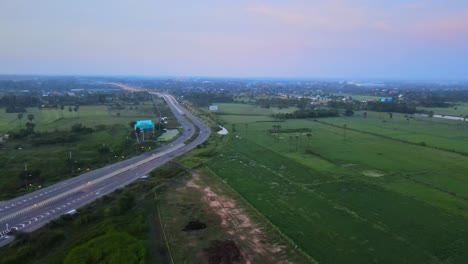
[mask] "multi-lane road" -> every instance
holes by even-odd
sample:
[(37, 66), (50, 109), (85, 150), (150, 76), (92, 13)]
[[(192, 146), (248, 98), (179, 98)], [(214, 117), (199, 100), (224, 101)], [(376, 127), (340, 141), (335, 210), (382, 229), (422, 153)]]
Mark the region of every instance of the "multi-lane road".
[[(0, 247), (14, 240), (11, 231), (16, 230), (30, 232), (35, 230), (66, 213), (90, 203), (103, 196), (140, 178), (159, 166), (191, 150), (208, 139), (211, 133), (210, 129), (178, 103), (172, 95), (162, 94), (156, 94), (165, 100), (182, 127), (182, 134), (178, 139), (171, 143), (155, 150), (133, 158), (95, 170), (8, 201), (0, 202)], [(198, 134), (194, 133), (198, 130)]]

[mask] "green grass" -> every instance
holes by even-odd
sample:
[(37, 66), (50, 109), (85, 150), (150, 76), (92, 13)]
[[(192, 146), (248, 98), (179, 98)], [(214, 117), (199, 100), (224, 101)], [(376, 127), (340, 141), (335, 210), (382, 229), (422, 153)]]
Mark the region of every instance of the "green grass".
[(338, 93), (334, 95), (341, 96), (351, 96), (354, 100), (363, 101), (376, 101), (380, 100), (381, 97), (377, 96), (363, 95), (357, 95), (342, 93)]
[(218, 109), (217, 114), (232, 114), (236, 115), (257, 116), (264, 115), (266, 116), (278, 113), (291, 113), (297, 110), (297, 108), (293, 107), (280, 109), (276, 107), (262, 108), (258, 106), (247, 104), (222, 103), (214, 105), (218, 105)]
[(436, 108), (422, 107), (418, 107), (418, 109), (423, 110), (432, 111), (436, 114), (444, 115), (459, 116), (461, 115), (466, 116), (468, 115), (468, 103), (456, 103), (455, 106), (451, 107), (443, 108)]
[(146, 251), (144, 243), (125, 233), (111, 232), (110, 233), (93, 239), (82, 245), (75, 248), (69, 252), (64, 261), (65, 264), (84, 263), (96, 262), (103, 263), (144, 263), (146, 255)]
[[(163, 254), (164, 244), (159, 236), (152, 231), (160, 225), (155, 219), (157, 214), (153, 188), (157, 184), (147, 181), (141, 181), (126, 187), (124, 192), (118, 191), (106, 196), (87, 206), (78, 210), (78, 213), (72, 216), (66, 215), (36, 231), (19, 236), (16, 240), (7, 246), (0, 249), (1, 256), (0, 263), (4, 264), (35, 263), (41, 264), (62, 263), (161, 263), (160, 254)], [(129, 204), (127, 197), (131, 197)]]
[(326, 122), (340, 126), (346, 125), (350, 128), (360, 130), (410, 142), (417, 143), (423, 142), (427, 145), (460, 152), (468, 153), (468, 123), (465, 124), (459, 121), (441, 119), (415, 116), (415, 119), (407, 119), (404, 114), (400, 114), (394, 113), (392, 118), (386, 113), (367, 112), (367, 118), (363, 118), (362, 112), (358, 112), (352, 117), (343, 117), (323, 120)]
[[(468, 157), (449, 151), (413, 144), (424, 141), (431, 146), (456, 149), (461, 151), (466, 149), (465, 134), (450, 122), (436, 122), (432, 120), (410, 120), (409, 125), (402, 115), (394, 115), (392, 120), (388, 120), (387, 114), (369, 113), (367, 119), (360, 117), (319, 119), (333, 125), (307, 120), (289, 120), (281, 123), (257, 122), (269, 117), (234, 115), (241, 111), (248, 112), (244, 105), (237, 107), (230, 105), (232, 111), (219, 116), (228, 127), (235, 123), (238, 131), (229, 135), (228, 140), (220, 155), (208, 162), (208, 167), (233, 188), (304, 251), (320, 262), (329, 263), (351, 262), (356, 263), (382, 262), (387, 263), (405, 262), (410, 263), (463, 263), (468, 256), (467, 244), (468, 192)], [(308, 140), (305, 133), (291, 133), (269, 134), (272, 125), (279, 125), (284, 129), (309, 128), (312, 132), (312, 139)], [(344, 130), (342, 124), (359, 131)], [(241, 123), (249, 123), (246, 129)]]
[[(5, 113), (4, 109), (0, 109), (0, 133), (5, 133), (11, 130), (15, 130), (25, 126), (23, 125), (28, 121), (27, 117), (30, 113), (34, 115), (34, 122), (38, 131), (50, 131), (56, 129), (67, 129), (72, 125), (76, 123), (81, 123), (86, 126), (91, 127), (99, 125), (127, 124), (132, 121), (142, 118), (154, 117), (152, 106), (153, 105), (148, 104), (144, 105), (140, 105), (138, 109), (130, 110), (108, 110), (107, 106), (102, 105), (94, 106), (81, 106), (78, 112), (69, 112), (67, 108), (63, 110), (63, 118), (61, 109), (49, 109), (27, 108), (27, 112), (23, 114), (23, 117), (20, 121), (17, 117), (18, 113)], [(120, 116), (116, 115), (120, 112)]]
[(160, 141), (167, 141), (171, 140), (179, 134), (179, 131), (176, 129), (168, 129), (166, 132), (161, 135), (158, 139)]
[[(49, 133), (38, 137), (45, 138), (53, 134), (52, 144), (35, 145), (29, 138), (19, 139), (9, 139), (2, 146), (2, 151), (0, 155), (0, 164), (2, 171), (0, 178), (0, 200), (8, 199), (38, 188), (43, 187), (87, 171), (140, 154), (143, 150), (148, 151), (158, 146), (155, 140), (147, 142), (138, 147), (135, 138), (129, 125), (130, 121), (154, 118), (153, 105), (147, 102), (143, 105), (139, 105), (137, 110), (120, 111), (120, 118), (117, 111), (108, 111), (107, 106), (84, 106), (80, 107), (79, 113), (70, 113), (66, 108), (62, 119), (60, 110), (55, 110), (31, 108), (24, 115), (22, 122), (26, 122), (28, 112), (35, 115), (36, 131)], [(78, 123), (96, 130), (91, 134), (74, 134), (75, 140), (64, 143), (54, 142), (59, 135), (69, 134), (72, 125)], [(0, 114), (7, 119), (0, 119), (0, 127), (9, 124), (8, 118), (16, 118), (17, 114), (7, 114), (0, 110)], [(22, 175), (26, 162), (30, 176), (27, 181)], [(19, 130), (19, 120), (13, 120), (13, 126), (8, 130)], [(166, 113), (168, 107), (164, 104), (160, 104), (161, 111)], [(108, 148), (110, 152), (104, 153), (99, 151), (104, 146)], [(70, 161), (70, 151), (72, 153), (73, 167)], [(26, 184), (33, 184), (26, 190)], [(53, 132), (57, 130), (67, 132)]]

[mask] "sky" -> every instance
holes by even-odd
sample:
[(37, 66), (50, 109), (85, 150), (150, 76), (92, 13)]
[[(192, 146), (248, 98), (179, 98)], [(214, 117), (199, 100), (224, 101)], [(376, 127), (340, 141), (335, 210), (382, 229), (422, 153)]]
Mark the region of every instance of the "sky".
[(468, 0), (462, 0), (281, 0), (260, 1), (232, 0), (163, 1), (155, 0), (86, 0), (74, 1), (52, 0), (0, 0), (0, 74), (118, 75), (164, 76), (263, 77), (332, 78), (397, 78), (404, 79), (421, 78), (468, 79)]

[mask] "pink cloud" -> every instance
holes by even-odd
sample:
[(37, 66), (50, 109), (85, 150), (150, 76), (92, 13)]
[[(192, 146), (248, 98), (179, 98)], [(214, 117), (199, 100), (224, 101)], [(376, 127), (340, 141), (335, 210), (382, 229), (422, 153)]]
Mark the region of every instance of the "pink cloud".
[(374, 23), (370, 27), (379, 31), (393, 33), (398, 32), (398, 30), (392, 25), (387, 22), (383, 21), (379, 21)]
[(427, 20), (421, 21), (414, 25), (412, 29), (413, 33), (417, 36), (443, 42), (448, 42), (460, 39), (466, 37), (468, 34), (468, 12), (464, 12), (457, 15), (446, 16), (435, 20)]
[(425, 2), (416, 2), (412, 3), (407, 3), (403, 5), (402, 6), (403, 9), (414, 10), (420, 10), (428, 7), (428, 4)]
[(247, 9), (247, 11), (258, 15), (269, 17), (279, 20), (279, 21), (291, 24), (301, 23), (306, 21), (305, 17), (301, 14), (293, 11), (288, 11), (267, 6), (257, 6), (255, 7), (251, 7)]
[(288, 8), (277, 6), (253, 6), (246, 9), (250, 14), (254, 14), (258, 18), (270, 18), (287, 26), (293, 26), (302, 30), (320, 32), (332, 32), (351, 31), (356, 30), (364, 26), (373, 12), (364, 8), (351, 5), (346, 1), (341, 1), (335, 0), (335, 1), (304, 3), (295, 5)]

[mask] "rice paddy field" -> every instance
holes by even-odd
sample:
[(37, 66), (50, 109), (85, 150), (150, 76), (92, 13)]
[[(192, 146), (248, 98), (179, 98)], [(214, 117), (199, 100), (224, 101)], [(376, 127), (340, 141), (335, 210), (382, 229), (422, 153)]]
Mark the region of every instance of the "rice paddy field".
[(418, 107), (418, 109), (423, 110), (432, 111), (436, 114), (444, 115), (457, 116), (464, 115), (462, 116), (467, 116), (468, 114), (468, 103), (456, 103), (453, 107), (443, 108), (434, 108)]
[[(300, 249), (317, 261), (323, 263), (465, 263), (468, 258), (468, 156), (462, 154), (468, 151), (467, 139), (468, 129), (458, 121), (412, 118), (396, 115), (391, 118), (386, 114), (368, 112), (367, 119), (358, 113), (353, 117), (327, 118), (315, 120), (290, 120), (278, 122), (253, 106), (237, 104), (226, 104), (220, 117), (228, 131), (232, 124), (238, 129), (228, 135), (220, 154), (207, 163), (208, 167), (263, 215)], [(272, 133), (273, 126), (281, 126), (278, 132)]]

